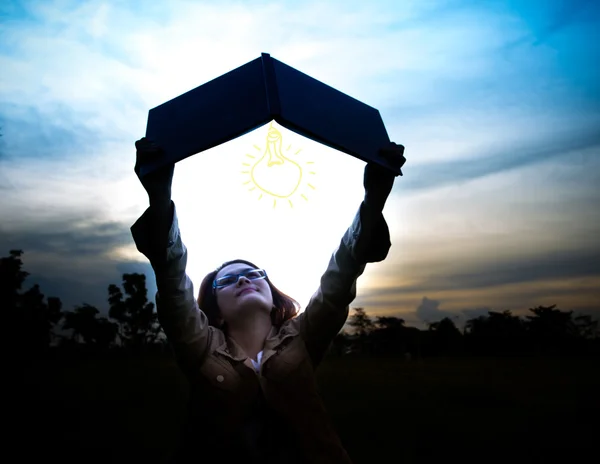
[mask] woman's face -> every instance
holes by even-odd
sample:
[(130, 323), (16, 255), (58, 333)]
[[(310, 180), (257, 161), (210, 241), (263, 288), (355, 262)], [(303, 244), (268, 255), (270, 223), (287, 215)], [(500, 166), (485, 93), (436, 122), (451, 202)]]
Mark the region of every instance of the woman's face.
[[(247, 316), (249, 312), (263, 311), (270, 316), (273, 305), (273, 299), (270, 287), (265, 278), (251, 280), (243, 276), (239, 276), (237, 282), (215, 290), (216, 294), (216, 299), (224, 321), (230, 323), (237, 319), (243, 319)], [(234, 263), (225, 267), (218, 272), (215, 278), (216, 279), (229, 275), (236, 275), (252, 269), (253, 268), (243, 263)]]

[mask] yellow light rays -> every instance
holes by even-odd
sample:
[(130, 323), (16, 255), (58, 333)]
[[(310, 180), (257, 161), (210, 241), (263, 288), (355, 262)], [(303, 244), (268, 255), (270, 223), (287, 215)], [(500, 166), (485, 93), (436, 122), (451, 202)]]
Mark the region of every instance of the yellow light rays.
[[(258, 152), (257, 156), (245, 152), (241, 173), (245, 176), (242, 185), (248, 186), (248, 192), (259, 191), (258, 201), (267, 196), (273, 198), (273, 209), (278, 205), (278, 200), (285, 200), (290, 209), (294, 209), (294, 197), (301, 197), (305, 202), (309, 200), (308, 192), (315, 189), (314, 180), (317, 174), (314, 168), (315, 161), (301, 161), (293, 160), (284, 154), (291, 151), (295, 157), (303, 152), (303, 148), (294, 148), (292, 143), (288, 143), (287, 147), (283, 150), (283, 134), (271, 123), (268, 127), (263, 147), (256, 143), (251, 146)], [(309, 176), (311, 181), (307, 182)]]

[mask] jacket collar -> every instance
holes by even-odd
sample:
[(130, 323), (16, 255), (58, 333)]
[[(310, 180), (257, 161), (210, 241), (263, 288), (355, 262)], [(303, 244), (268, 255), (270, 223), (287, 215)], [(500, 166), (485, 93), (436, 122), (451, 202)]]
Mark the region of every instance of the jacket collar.
[[(265, 344), (263, 350), (263, 363), (271, 356), (284, 341), (293, 336), (297, 335), (297, 331), (294, 326), (290, 323), (293, 319), (289, 321), (286, 321), (279, 330), (273, 325), (265, 340)], [(222, 355), (235, 361), (242, 362), (248, 357), (243, 351), (243, 350), (235, 341), (235, 340), (221, 332), (222, 336), (222, 340), (221, 342), (214, 351)]]

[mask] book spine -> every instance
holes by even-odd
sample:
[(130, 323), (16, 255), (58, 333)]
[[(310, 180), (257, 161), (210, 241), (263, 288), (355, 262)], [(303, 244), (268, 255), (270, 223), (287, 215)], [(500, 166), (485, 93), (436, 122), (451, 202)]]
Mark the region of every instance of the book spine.
[(278, 121), (281, 111), (280, 102), (275, 73), (272, 59), (268, 53), (262, 53), (261, 55), (262, 61), (263, 75), (265, 87), (267, 102), (270, 114), (274, 120)]

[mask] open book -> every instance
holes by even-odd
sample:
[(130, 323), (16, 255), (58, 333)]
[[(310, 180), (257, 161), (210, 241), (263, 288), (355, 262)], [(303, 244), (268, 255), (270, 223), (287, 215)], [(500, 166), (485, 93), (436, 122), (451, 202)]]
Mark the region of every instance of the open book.
[(367, 162), (374, 162), (393, 171), (397, 175), (402, 175), (400, 168), (392, 165), (377, 153), (379, 149), (390, 142), (379, 111), (263, 53), (260, 57), (150, 110), (147, 124), (146, 137), (158, 143), (165, 151), (164, 157), (150, 162), (140, 167), (139, 178), (168, 163), (174, 163), (243, 135), (273, 120), (296, 133)]

